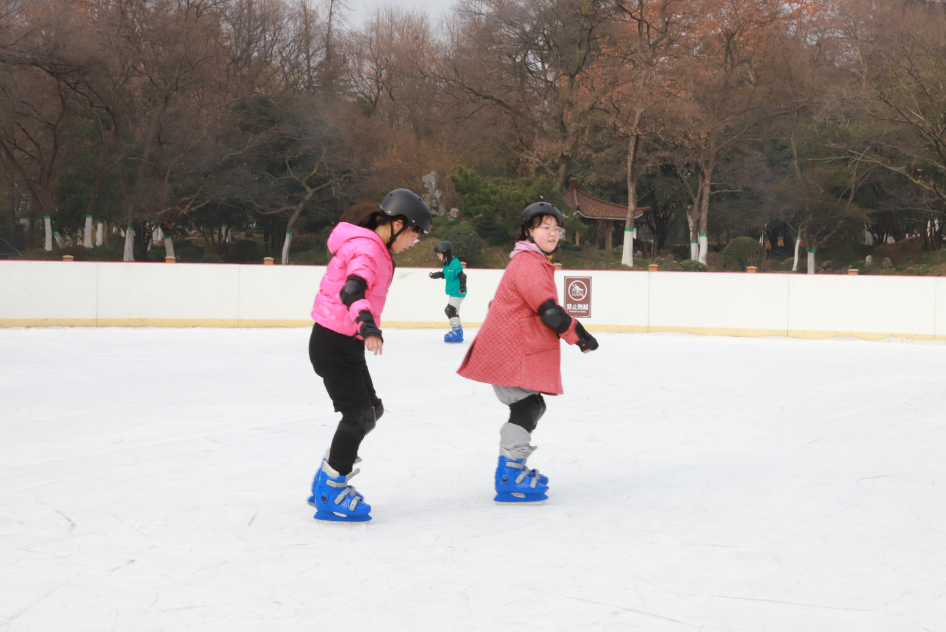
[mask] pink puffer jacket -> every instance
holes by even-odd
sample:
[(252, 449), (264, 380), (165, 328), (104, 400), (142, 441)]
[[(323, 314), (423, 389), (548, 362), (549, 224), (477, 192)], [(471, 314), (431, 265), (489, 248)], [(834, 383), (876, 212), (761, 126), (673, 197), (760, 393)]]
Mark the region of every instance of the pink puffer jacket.
[[(394, 264), (390, 254), (382, 240), (374, 231), (342, 222), (332, 232), (327, 243), (329, 251), (335, 255), (329, 263), (315, 299), (311, 315), (314, 320), (325, 327), (347, 336), (356, 336), (361, 324), (354, 322), (360, 311), (368, 309), (373, 315), (376, 323), (380, 326), (382, 313), (393, 276)], [(339, 296), (349, 275), (356, 275), (364, 279), (368, 287), (363, 300), (355, 301), (349, 308), (343, 304)]]

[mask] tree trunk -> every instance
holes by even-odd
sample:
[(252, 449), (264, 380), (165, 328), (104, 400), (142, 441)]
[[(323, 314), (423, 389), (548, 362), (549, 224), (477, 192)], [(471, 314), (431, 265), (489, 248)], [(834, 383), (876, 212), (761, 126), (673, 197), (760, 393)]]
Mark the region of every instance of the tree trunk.
[(102, 221), (98, 221), (97, 228), (95, 238), (95, 244), (97, 247), (103, 245), (103, 241), (104, 225)]
[(164, 237), (164, 243), (166, 251), (166, 257), (175, 257), (174, 244), (173, 246), (172, 236), (166, 234)]
[(815, 248), (808, 249), (807, 260), (807, 265), (808, 267), (807, 274), (815, 274), (816, 258)]
[(699, 214), (702, 185), (700, 184), (697, 188), (692, 207), (687, 212), (687, 217), (690, 239), (690, 258), (693, 260), (699, 260), (699, 242), (697, 241), (699, 218)]
[(560, 159), (558, 166), (558, 170), (555, 185), (555, 192), (560, 194), (564, 190), (570, 164), (568, 157), (563, 155)]
[(47, 214), (44, 218), (45, 238), (44, 243), (44, 247), (45, 251), (52, 251), (53, 238), (50, 218)]
[(288, 264), (289, 260), (288, 257), (291, 243), (292, 233), (291, 231), (286, 231), (285, 239), (283, 245), (282, 249), (281, 264), (284, 265)]
[(10, 223), (9, 225), (8, 240), (12, 246), (13, 245), (17, 221), (17, 213), (19, 205), (18, 197), (16, 194), (15, 186), (11, 192), (11, 196), (9, 204), (9, 219)]
[(799, 262), (799, 254), (801, 242), (801, 236), (797, 237), (796, 238), (794, 254), (794, 261), (792, 271), (797, 273)]
[(135, 261), (134, 256), (134, 241), (135, 231), (130, 225), (125, 232), (125, 239), (123, 257), (123, 262), (131, 262)]
[(633, 242), (636, 235), (636, 228), (631, 229), (625, 228), (622, 256), (622, 264), (633, 267), (634, 255), (634, 249)]
[(632, 134), (629, 142), (627, 158), (627, 171), (626, 175), (628, 195), (628, 210), (625, 225), (625, 231), (622, 255), (622, 264), (633, 267), (633, 240), (635, 232), (636, 222), (637, 195), (636, 190), (636, 159), (640, 143), (639, 134)]
[(85, 220), (85, 224), (83, 238), (83, 246), (88, 249), (93, 248), (92, 235), (93, 220), (91, 215), (87, 215)]
[(708, 248), (708, 210), (711, 190), (711, 181), (713, 169), (713, 164), (707, 168), (707, 173), (702, 178), (700, 194), (699, 255), (699, 262), (705, 265)]

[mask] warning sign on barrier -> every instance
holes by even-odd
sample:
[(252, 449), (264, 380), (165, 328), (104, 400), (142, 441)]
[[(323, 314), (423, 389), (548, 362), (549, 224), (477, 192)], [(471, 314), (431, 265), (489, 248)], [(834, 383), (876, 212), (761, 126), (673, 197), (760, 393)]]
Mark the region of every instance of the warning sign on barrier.
[(569, 316), (587, 318), (591, 316), (591, 277), (565, 277), (565, 308)]

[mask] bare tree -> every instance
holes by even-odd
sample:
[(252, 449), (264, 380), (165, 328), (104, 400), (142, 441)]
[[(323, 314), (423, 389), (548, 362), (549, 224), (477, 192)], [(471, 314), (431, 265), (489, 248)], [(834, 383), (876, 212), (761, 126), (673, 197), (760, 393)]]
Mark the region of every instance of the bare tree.
[(601, 52), (598, 37), (611, 15), (611, 7), (604, 0), (465, 0), (461, 4), (452, 28), (450, 46), (444, 65), (445, 90), (455, 99), (491, 111), (507, 120), (515, 141), (505, 148), (535, 170), (543, 169), (559, 192), (563, 189), (587, 124), (586, 113), (595, 102), (584, 95), (587, 69)]

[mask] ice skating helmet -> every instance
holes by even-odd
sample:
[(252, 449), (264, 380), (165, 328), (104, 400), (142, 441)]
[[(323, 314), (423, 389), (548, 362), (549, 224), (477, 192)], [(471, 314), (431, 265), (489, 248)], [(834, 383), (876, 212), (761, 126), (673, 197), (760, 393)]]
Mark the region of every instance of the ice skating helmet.
[(553, 205), (546, 202), (537, 202), (527, 206), (518, 216), (516, 224), (518, 239), (523, 240), (529, 239), (525, 231), (534, 217), (544, 215), (550, 215), (556, 218), (560, 227), (563, 225), (563, 214)]
[(453, 258), (452, 251), (452, 244), (448, 241), (443, 240), (439, 242), (434, 249), (434, 254), (441, 254), (445, 255), (443, 259), (444, 263), (449, 264)]
[(387, 194), (380, 204), (382, 212), (393, 218), (400, 216), (405, 217), (409, 224), (421, 228), (424, 233), (428, 233), (432, 226), (432, 214), (427, 204), (415, 193), (407, 189), (394, 189)]

